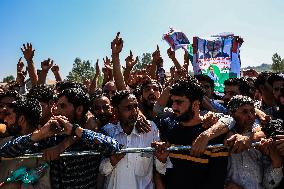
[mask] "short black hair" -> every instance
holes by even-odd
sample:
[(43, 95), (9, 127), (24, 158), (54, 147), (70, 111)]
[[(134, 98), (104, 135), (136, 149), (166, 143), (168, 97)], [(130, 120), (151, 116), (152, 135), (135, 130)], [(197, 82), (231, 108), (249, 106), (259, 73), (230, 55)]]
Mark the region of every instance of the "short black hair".
[(214, 80), (212, 79), (207, 75), (200, 74), (198, 75), (193, 76), (200, 82), (201, 81), (203, 81), (209, 83), (212, 89), (214, 89)]
[(15, 100), (20, 98), (21, 95), (17, 92), (19, 91), (13, 90), (9, 90), (5, 91), (5, 92), (0, 94), (0, 101), (2, 98), (9, 97), (16, 99)]
[(129, 92), (131, 91), (125, 90), (120, 90), (122, 91), (117, 91), (111, 98), (111, 102), (112, 106), (117, 108), (123, 99), (124, 99), (130, 95), (133, 95), (134, 97), (133, 93)]
[(244, 95), (249, 96), (250, 94), (250, 87), (249, 83), (246, 79), (242, 78), (230, 78), (224, 81), (224, 83), (225, 87), (226, 85), (229, 86), (238, 86), (240, 91), (241, 95)]
[(59, 93), (66, 89), (71, 88), (78, 88), (82, 89), (85, 93), (88, 93), (88, 91), (86, 87), (86, 86), (81, 83), (70, 81), (59, 81), (61, 82), (57, 82), (55, 87), (58, 93)]
[(255, 87), (256, 89), (260, 89), (260, 85), (265, 85), (265, 82), (269, 80), (268, 79), (272, 74), (272, 72), (261, 72), (257, 77), (255, 81)]
[(83, 116), (88, 112), (90, 105), (90, 100), (89, 96), (85, 91), (80, 88), (67, 88), (58, 94), (58, 98), (65, 96), (72, 105), (73, 103), (74, 108), (76, 108), (82, 105), (83, 107)]
[(277, 81), (284, 81), (284, 78), (277, 74), (273, 73), (267, 78), (268, 83), (272, 86), (273, 86), (273, 83)]
[(33, 98), (21, 97), (9, 104), (8, 107), (12, 108), (15, 113), (16, 113), (17, 117), (21, 115), (23, 115), (29, 124), (29, 125), (35, 129), (37, 128), (42, 115), (42, 110), (40, 102), (37, 99)]
[(187, 78), (189, 79), (183, 80), (179, 80), (174, 84), (171, 86), (170, 93), (171, 95), (180, 96), (185, 96), (192, 102), (196, 100), (202, 102), (204, 95), (205, 94), (203, 89), (200, 84), (195, 78), (191, 77)]
[(239, 108), (244, 105), (250, 105), (254, 106), (254, 102), (250, 97), (241, 95), (236, 95), (231, 98), (231, 99), (228, 103), (228, 108), (231, 113), (233, 113)]
[(52, 88), (46, 85), (37, 85), (35, 86), (34, 86), (30, 89), (28, 95), (27, 93), (27, 97), (31, 97), (35, 98), (41, 102), (48, 103), (49, 103), (50, 100), (54, 100), (55, 96), (54, 92)]

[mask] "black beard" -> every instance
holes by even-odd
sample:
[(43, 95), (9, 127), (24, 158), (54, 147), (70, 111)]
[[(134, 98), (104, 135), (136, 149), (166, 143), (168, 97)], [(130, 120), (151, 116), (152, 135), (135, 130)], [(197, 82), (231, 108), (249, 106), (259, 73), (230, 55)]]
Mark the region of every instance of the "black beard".
[(18, 124), (14, 123), (16, 124), (10, 125), (7, 127), (7, 132), (8, 132), (10, 136), (19, 136), (20, 134), (21, 128)]
[(148, 109), (153, 110), (154, 107), (154, 103), (151, 103), (147, 100), (143, 98), (142, 103), (143, 107), (147, 108)]
[(176, 116), (176, 120), (179, 122), (184, 122), (192, 120), (194, 116), (194, 113), (192, 109), (192, 106), (190, 106), (188, 110), (182, 114), (178, 116)]

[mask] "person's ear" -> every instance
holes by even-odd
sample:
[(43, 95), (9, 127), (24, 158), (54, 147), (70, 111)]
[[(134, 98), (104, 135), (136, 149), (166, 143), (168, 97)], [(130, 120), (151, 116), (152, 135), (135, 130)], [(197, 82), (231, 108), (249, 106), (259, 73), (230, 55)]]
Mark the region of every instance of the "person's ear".
[(77, 107), (75, 111), (76, 116), (79, 117), (82, 115), (83, 111), (83, 105), (81, 105)]
[(25, 119), (24, 115), (20, 115), (18, 119), (18, 123), (17, 123), (21, 128), (26, 122), (26, 117)]
[(192, 110), (195, 112), (199, 111), (200, 107), (200, 102), (197, 100), (195, 100), (192, 104)]

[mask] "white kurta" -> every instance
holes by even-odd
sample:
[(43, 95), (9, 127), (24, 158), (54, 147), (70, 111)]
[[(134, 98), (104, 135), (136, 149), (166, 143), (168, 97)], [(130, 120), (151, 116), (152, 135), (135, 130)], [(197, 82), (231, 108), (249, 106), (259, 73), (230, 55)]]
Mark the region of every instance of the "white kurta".
[[(154, 162), (157, 171), (164, 174), (168, 165), (169, 168), (171, 164), (169, 159), (166, 164), (161, 163), (158, 159), (155, 158), (153, 154), (147, 153), (142, 154), (136, 153), (127, 153), (118, 163), (115, 167), (112, 166), (109, 158), (105, 158), (101, 163), (100, 168), (100, 173), (107, 176), (105, 187), (107, 189), (154, 189), (153, 176), (153, 168)], [(117, 125), (109, 124), (104, 126), (104, 130), (112, 137), (116, 139), (119, 143), (124, 145), (126, 149), (127, 148), (150, 147), (152, 142), (160, 140), (159, 136), (159, 132), (155, 124), (151, 121), (151, 131), (147, 133), (138, 133), (135, 127), (130, 135), (125, 134), (122, 129), (119, 123)]]

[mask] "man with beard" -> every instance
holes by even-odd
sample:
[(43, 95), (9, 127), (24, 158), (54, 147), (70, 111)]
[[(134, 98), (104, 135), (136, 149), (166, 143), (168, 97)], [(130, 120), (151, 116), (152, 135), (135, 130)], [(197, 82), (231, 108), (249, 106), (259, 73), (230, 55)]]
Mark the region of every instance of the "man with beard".
[(283, 99), (283, 93), (281, 92), (281, 88), (283, 88), (284, 84), (284, 75), (276, 74), (272, 74), (268, 79), (268, 83), (272, 86), (272, 90), (275, 102), (275, 106), (273, 108), (272, 114), (272, 118), (276, 119), (279, 118), (283, 120), (284, 120), (283, 104), (281, 102), (281, 95)]
[[(272, 138), (262, 139), (260, 144), (256, 148), (250, 147), (249, 149), (239, 153), (232, 153), (229, 158), (228, 171), (226, 189), (236, 188), (237, 189), (248, 189), (252, 188), (256, 189), (271, 188), (275, 188), (280, 182), (283, 176), (282, 169), (282, 159), (279, 153), (276, 148)], [(236, 95), (229, 101), (228, 106), (229, 112), (232, 117), (236, 120), (236, 124), (233, 131), (229, 134), (233, 137), (237, 134), (245, 135), (253, 138), (253, 134), (256, 132), (253, 128), (255, 120), (256, 113), (255, 112), (254, 102), (249, 96)]]
[(144, 81), (140, 87), (141, 93), (141, 103), (139, 104), (140, 109), (147, 119), (153, 121), (157, 124), (156, 119), (156, 114), (153, 109), (154, 109), (154, 106), (160, 96), (162, 90), (162, 86), (155, 80), (149, 80), (151, 79)]
[[(177, 188), (200, 188), (198, 189), (213, 188), (220, 189), (224, 187), (226, 173), (228, 152), (224, 149), (218, 149), (214, 150), (205, 150), (205, 152), (198, 154), (194, 154), (188, 151), (179, 151), (168, 153), (174, 168), (167, 169), (166, 176), (166, 185), (168, 189)], [(162, 119), (161, 124), (165, 128), (164, 139), (172, 145), (192, 145), (199, 135), (205, 131), (206, 129), (202, 127), (202, 118), (200, 115), (200, 103), (202, 102), (204, 93), (199, 83), (194, 79), (189, 79), (187, 80), (182, 80), (178, 81), (171, 87), (170, 92), (172, 104), (172, 109), (174, 113), (174, 117), (170, 116)], [(209, 144), (218, 144), (223, 143), (225, 136), (223, 135), (213, 139), (212, 140), (210, 135), (204, 135), (208, 138)]]
[[(113, 139), (102, 134), (91, 131), (92, 130), (83, 129), (79, 124), (83, 125), (86, 121), (86, 116), (89, 106), (89, 99), (87, 94), (80, 88), (70, 88), (62, 91), (58, 96), (58, 101), (54, 113), (57, 116), (53, 116), (47, 123), (38, 130), (31, 134), (19, 137), (14, 140), (8, 142), (1, 147), (0, 154), (3, 157), (11, 157), (21, 155), (27, 150), (28, 150), (32, 153), (38, 152), (42, 150), (61, 143), (65, 138), (65, 137), (70, 135), (82, 139), (80, 140), (76, 140), (74, 144), (70, 146), (70, 150), (78, 151), (91, 149), (99, 151), (103, 155), (113, 153), (119, 150), (119, 144)], [(50, 180), (52, 188), (96, 188), (96, 177), (98, 173), (98, 166), (102, 156), (81, 156), (77, 157), (63, 157), (56, 161), (50, 161)], [(64, 127), (63, 133), (61, 131), (62, 127)], [(13, 154), (8, 153), (12, 150)], [(12, 149), (21, 149), (16, 151)]]
[(97, 129), (99, 129), (108, 123), (113, 123), (116, 121), (112, 109), (113, 109), (110, 101), (108, 97), (102, 94), (98, 94), (91, 97), (91, 112), (94, 116), (99, 122), (96, 124), (98, 124)]
[[(29, 98), (18, 98), (17, 100), (12, 102), (7, 105), (7, 109), (5, 115), (6, 115), (4, 121), (7, 126), (7, 130), (10, 136), (15, 138), (23, 135), (27, 135), (33, 132), (37, 129), (41, 116), (41, 106), (39, 102), (35, 99)], [(15, 159), (8, 161), (4, 161), (0, 163), (0, 180), (3, 181), (7, 177), (14, 171), (20, 167), (24, 166), (28, 168), (35, 168), (43, 161), (34, 159)], [(9, 184), (5, 184), (3, 188), (51, 188), (49, 183), (49, 173), (47, 172), (43, 177), (39, 179), (39, 182), (32, 186), (32, 185), (25, 186), (20, 183), (18, 184), (13, 183)], [(12, 150), (6, 152), (7, 153), (12, 154), (16, 151)], [(21, 144), (14, 149), (21, 150)], [(5, 153), (4, 151), (1, 153)]]
[[(167, 157), (163, 158), (160, 154), (156, 154), (155, 158), (153, 154), (128, 153), (124, 154), (113, 155), (108, 158), (106, 158), (101, 162), (100, 169), (101, 173), (107, 176), (106, 189), (134, 189), (147, 188), (152, 189), (154, 188), (153, 177), (153, 163), (154, 163), (158, 172), (164, 175), (167, 164)], [(138, 101), (134, 95), (128, 91), (124, 90), (116, 93), (112, 98), (112, 104), (119, 121), (118, 124), (109, 124), (103, 127), (103, 130), (113, 138), (117, 139), (120, 144), (123, 144), (127, 148), (147, 147), (151, 146), (151, 143), (155, 141), (159, 141), (159, 132), (154, 122), (150, 122), (151, 126), (151, 131), (144, 133), (139, 133), (136, 127), (137, 120), (139, 117)]]

